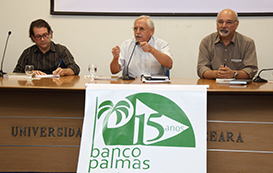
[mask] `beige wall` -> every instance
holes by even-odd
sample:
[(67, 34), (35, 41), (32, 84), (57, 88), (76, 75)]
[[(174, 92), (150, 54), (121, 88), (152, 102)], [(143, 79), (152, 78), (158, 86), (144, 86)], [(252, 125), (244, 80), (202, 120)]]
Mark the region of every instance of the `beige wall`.
[[(30, 22), (38, 18), (42, 18), (49, 22), (54, 32), (53, 37), (53, 42), (64, 44), (70, 49), (81, 69), (81, 75), (87, 74), (87, 65), (90, 63), (96, 63), (98, 67), (98, 74), (106, 76), (110, 76), (109, 64), (112, 58), (111, 51), (112, 47), (116, 45), (120, 45), (123, 41), (133, 36), (132, 28), (135, 17), (99, 16), (62, 16), (50, 15), (50, 0), (0, 0), (0, 19), (1, 23), (0, 32), (0, 56), (2, 57), (4, 46), (8, 31), (12, 31), (4, 63), (4, 72), (12, 72), (20, 55), (24, 49), (33, 44), (28, 37), (28, 31)], [(199, 44), (202, 38), (216, 30), (216, 17), (152, 17), (156, 25), (155, 36), (168, 41), (173, 55), (174, 65), (170, 75), (173, 77), (197, 78), (196, 67)], [(272, 56), (273, 45), (272, 41), (273, 35), (273, 16), (271, 17), (239, 17), (240, 21), (238, 32), (248, 36), (255, 40), (258, 55), (259, 69), (266, 68), (273, 68), (273, 54)], [(273, 79), (272, 72), (265, 72), (261, 75), (269, 79)]]

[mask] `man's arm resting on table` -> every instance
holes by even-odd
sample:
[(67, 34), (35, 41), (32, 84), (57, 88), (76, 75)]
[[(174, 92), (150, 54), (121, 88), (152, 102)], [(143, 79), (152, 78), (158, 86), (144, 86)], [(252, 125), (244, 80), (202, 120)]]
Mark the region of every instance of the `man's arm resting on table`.
[(74, 75), (76, 73), (70, 68), (57, 68), (56, 70), (52, 72), (54, 76), (55, 75), (66, 76)]
[(218, 77), (218, 70), (206, 70), (203, 74), (203, 78), (212, 79), (214, 79)]
[[(211, 79), (220, 77), (221, 79), (221, 76), (219, 74), (219, 70), (206, 70), (203, 74), (203, 78), (209, 78), (207, 79), (211, 78)], [(248, 79), (249, 77), (249, 75), (245, 72), (243, 70), (239, 70), (237, 71), (236, 69), (237, 73), (238, 73), (236, 78), (239, 79)], [(233, 78), (235, 74), (235, 71), (231, 72), (230, 76), (229, 76), (225, 78)]]

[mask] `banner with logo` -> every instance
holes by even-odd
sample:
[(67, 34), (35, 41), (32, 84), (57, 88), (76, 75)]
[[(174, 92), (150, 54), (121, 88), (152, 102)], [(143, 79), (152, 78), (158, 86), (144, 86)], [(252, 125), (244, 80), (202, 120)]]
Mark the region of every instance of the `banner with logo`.
[(84, 119), (81, 144), (77, 172), (79, 173), (96, 172), (94, 173), (105, 172), (117, 173), (140, 172), (165, 173), (199, 172), (198, 173), (206, 172), (206, 130), (207, 86), (197, 85), (147, 85), (99, 84), (88, 84), (86, 90), (85, 115)]

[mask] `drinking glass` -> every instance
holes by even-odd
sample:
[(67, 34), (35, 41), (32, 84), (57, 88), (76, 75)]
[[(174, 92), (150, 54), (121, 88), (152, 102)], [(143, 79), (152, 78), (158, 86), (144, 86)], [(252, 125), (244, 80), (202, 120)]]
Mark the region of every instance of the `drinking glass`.
[(91, 79), (92, 78), (94, 78), (97, 71), (97, 66), (95, 64), (91, 64), (88, 66), (88, 70), (90, 74)]
[(27, 75), (27, 79), (32, 79), (32, 77), (34, 73), (34, 66), (32, 65), (26, 65), (25, 68), (25, 74)]

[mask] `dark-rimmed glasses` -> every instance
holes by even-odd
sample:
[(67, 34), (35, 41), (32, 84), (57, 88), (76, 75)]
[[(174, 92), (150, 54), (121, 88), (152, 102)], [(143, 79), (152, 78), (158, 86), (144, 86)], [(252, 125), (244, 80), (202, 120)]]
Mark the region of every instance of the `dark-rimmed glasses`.
[(46, 33), (42, 35), (38, 35), (34, 36), (35, 39), (40, 40), (43, 38), (44, 39), (48, 38), (49, 34), (47, 33)]

